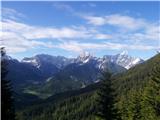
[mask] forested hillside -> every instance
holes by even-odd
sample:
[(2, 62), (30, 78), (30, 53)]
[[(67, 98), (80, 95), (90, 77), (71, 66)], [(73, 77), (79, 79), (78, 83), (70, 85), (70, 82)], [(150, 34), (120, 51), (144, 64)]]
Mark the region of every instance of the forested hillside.
[(113, 82), (117, 97), (116, 98), (117, 103), (115, 104), (118, 109), (118, 110), (122, 120), (160, 120), (160, 110), (159, 112), (160, 106), (160, 92), (158, 88), (160, 88), (160, 54), (159, 54), (147, 61), (133, 68), (122, 74), (113, 77)]
[[(147, 61), (132, 68), (125, 72), (111, 77), (111, 83), (105, 82), (107, 84), (98, 85), (98, 87), (94, 86), (93, 89), (86, 90), (85, 92), (81, 92), (75, 91), (78, 93), (76, 94), (65, 97), (57, 102), (54, 101), (54, 97), (41, 103), (28, 107), (23, 110), (17, 112), (17, 116), (18, 120), (74, 120), (96, 120), (107, 119), (105, 118), (97, 117), (97, 113), (99, 112), (99, 103), (103, 108), (104, 102), (100, 103), (96, 101), (102, 101), (107, 97), (106, 102), (110, 97), (113, 97), (114, 101), (111, 101), (113, 106), (116, 110), (118, 117), (110, 116), (110, 120), (119, 120), (117, 119), (124, 120), (160, 120), (160, 54), (159, 54)], [(104, 97), (99, 97), (99, 94), (96, 94), (102, 89), (100, 88), (105, 87), (115, 89), (112, 91), (108, 91), (102, 90)], [(107, 77), (105, 81), (109, 80)], [(112, 110), (112, 108), (108, 108)]]
[(37, 103), (34, 102), (30, 107), (26, 107), (24, 110), (20, 109), (17, 109), (17, 119), (20, 120), (49, 120), (54, 118), (56, 120), (73, 120), (81, 120), (83, 117), (83, 120), (93, 120), (96, 108), (96, 92), (99, 87), (100, 89), (101, 83), (95, 83), (95, 84), (87, 86), (86, 88), (83, 88), (79, 90), (70, 91), (54, 95), (43, 101), (40, 101)]

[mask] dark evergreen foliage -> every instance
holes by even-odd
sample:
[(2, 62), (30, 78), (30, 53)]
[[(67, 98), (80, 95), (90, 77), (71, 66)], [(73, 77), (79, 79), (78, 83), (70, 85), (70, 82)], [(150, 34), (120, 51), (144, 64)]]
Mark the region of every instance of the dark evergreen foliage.
[(112, 88), (111, 73), (107, 72), (106, 72), (104, 73), (103, 74), (102, 83), (102, 87), (100, 89), (97, 93), (98, 93), (97, 104), (98, 107), (97, 116), (105, 120), (113, 120), (117, 119), (117, 115), (115, 107), (114, 108), (115, 100), (114, 89)]
[[(74, 92), (65, 92), (65, 95), (64, 93), (62, 97), (60, 94), (53, 97), (40, 104), (34, 105), (18, 112), (17, 113), (18, 120), (59, 120), (96, 120), (95, 114), (97, 109), (96, 106), (96, 102), (95, 100), (96, 96), (95, 89), (96, 91), (96, 87), (92, 86), (90, 87), (89, 85), (89, 88), (78, 91), (78, 90), (73, 93)], [(69, 97), (65, 99), (63, 96), (67, 96)], [(77, 92), (77, 96), (76, 94)]]
[(8, 74), (7, 68), (7, 64), (5, 60), (5, 54), (6, 56), (5, 49), (3, 46), (1, 49), (1, 119), (4, 120), (15, 120), (15, 114), (14, 110), (13, 101), (12, 91), (11, 82), (8, 80), (6, 78), (7, 72)]

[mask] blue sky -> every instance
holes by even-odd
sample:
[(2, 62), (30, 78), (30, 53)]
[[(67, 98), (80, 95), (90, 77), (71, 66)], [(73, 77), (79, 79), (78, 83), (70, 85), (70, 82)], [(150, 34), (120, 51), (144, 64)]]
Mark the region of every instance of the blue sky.
[(16, 58), (20, 59), (27, 56), (29, 57), (38, 54), (42, 53), (54, 55), (62, 55), (68, 57), (74, 57), (78, 56), (82, 52), (86, 51), (96, 56), (101, 57), (107, 54), (115, 54), (119, 53), (123, 51), (128, 51), (130, 55), (147, 59), (151, 57), (156, 54), (156, 50), (160, 49), (160, 41), (159, 37), (160, 33), (159, 18), (159, 14), (158, 14), (160, 2), (2, 2), (2, 15), (1, 13), (2, 21), (1, 19), (2, 27), (2, 45), (6, 47), (8, 54)]

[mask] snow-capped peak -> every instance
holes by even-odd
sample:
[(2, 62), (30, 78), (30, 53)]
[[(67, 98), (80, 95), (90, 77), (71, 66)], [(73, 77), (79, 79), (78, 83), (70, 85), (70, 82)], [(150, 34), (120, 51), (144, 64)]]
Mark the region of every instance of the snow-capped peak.
[(92, 55), (88, 52), (82, 51), (84, 52), (80, 53), (79, 57), (81, 58), (85, 58), (90, 56)]
[(84, 52), (82, 53), (78, 56), (76, 61), (79, 62), (86, 63), (92, 58), (94, 57), (88, 52)]
[(136, 65), (137, 64), (141, 63), (143, 60), (139, 58), (129, 56), (127, 51), (123, 51), (123, 52), (117, 55), (116, 58), (116, 63), (121, 66), (127, 69), (128, 69)]
[(120, 55), (128, 55), (128, 52), (129, 51), (125, 50), (121, 52)]

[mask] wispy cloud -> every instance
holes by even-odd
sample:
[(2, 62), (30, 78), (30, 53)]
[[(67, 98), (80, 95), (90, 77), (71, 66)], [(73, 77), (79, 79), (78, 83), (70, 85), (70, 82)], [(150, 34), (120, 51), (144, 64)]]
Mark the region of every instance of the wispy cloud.
[(2, 41), (1, 46), (5, 46), (9, 54), (10, 53), (14, 53), (23, 52), (31, 49), (35, 47), (40, 47), (38, 46), (50, 48), (52, 47), (53, 49), (53, 45), (49, 42), (43, 42), (35, 40), (30, 40), (24, 37), (25, 36), (18, 35), (15, 33), (11, 32), (7, 31), (9, 32), (3, 32), (1, 38)]
[(65, 42), (60, 44), (57, 46), (56, 47), (69, 51), (71, 51), (81, 53), (82, 51), (89, 50), (96, 50), (94, 51), (101, 50), (122, 50), (120, 49), (124, 50), (122, 49), (135, 50), (133, 49), (140, 50), (151, 50), (156, 49), (158, 48), (153, 46), (147, 45), (139, 45), (135, 44), (131, 45), (126, 44), (114, 43), (109, 42), (97, 43), (99, 44), (95, 43), (81, 43), (73, 41), (68, 41), (70, 42)]
[(113, 15), (101, 16), (88, 16), (86, 15), (82, 16), (83, 18), (87, 20), (89, 24), (92, 24), (98, 26), (107, 25), (111, 25), (117, 27), (119, 27), (131, 30), (135, 30), (144, 28), (148, 25), (151, 23), (149, 23), (143, 19), (141, 18), (136, 18), (124, 15), (118, 14), (111, 14)]
[(97, 39), (112, 39), (113, 36), (109, 35), (110, 34), (106, 34), (98, 33), (100, 34), (96, 34), (95, 37)]
[(4, 8), (4, 6), (1, 10), (1, 15), (2, 19), (6, 19), (17, 20), (21, 20), (22, 18), (26, 18), (26, 16), (25, 15), (21, 13), (16, 11), (16, 10), (9, 8)]
[(160, 26), (158, 22), (157, 23), (153, 23), (149, 22), (146, 20), (142, 18), (136, 18), (128, 16), (126, 16), (118, 14), (111, 14), (113, 15), (103, 16), (91, 16), (83, 15), (81, 16), (89, 22), (87, 23), (96, 26), (106, 26), (107, 29), (107, 25), (115, 28), (114, 31), (111, 32), (115, 34), (111, 36), (115, 36), (115, 39), (128, 39), (128, 41), (135, 40), (141, 41), (148, 40), (154, 40), (158, 41), (160, 38)]
[(65, 3), (59, 2), (57, 2), (53, 4), (53, 7), (60, 10), (71, 12), (75, 12), (73, 8), (69, 5)]
[(13, 32), (24, 37), (28, 39), (33, 39), (50, 38), (56, 39), (67, 38), (87, 38), (91, 36), (89, 32), (85, 30), (80, 28), (76, 28), (75, 30), (75, 28), (67, 27), (57, 28), (51, 27), (35, 26), (29, 25), (22, 23), (10, 20), (4, 20), (6, 21), (2, 21), (2, 25), (3, 31), (8, 31)]
[(81, 16), (85, 19), (88, 20), (88, 23), (91, 24), (99, 26), (107, 24), (106, 23), (106, 22), (105, 18), (101, 17), (93, 16), (88, 16), (84, 15), (86, 16)]
[(1, 22), (2, 27), (1, 34), (1, 39), (3, 40), (3, 44), (1, 45), (7, 46), (5, 47), (9, 48), (9, 52), (21, 52), (25, 51), (34, 47), (40, 46), (47, 47), (51, 47), (55, 46), (51, 44), (51, 43), (39, 41), (39, 39), (50, 39), (50, 41), (57, 40), (65, 39), (65, 41), (71, 39), (83, 39), (81, 40), (94, 38), (97, 39), (109, 39), (110, 37), (109, 35), (96, 33), (95, 31), (89, 30), (84, 27), (74, 27), (76, 26), (71, 27), (55, 28), (51, 27), (37, 26), (30, 25), (15, 21), (11, 20), (4, 20), (2, 21)]

